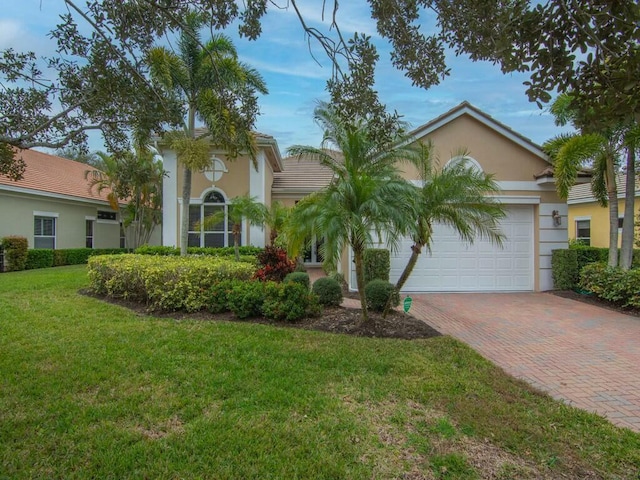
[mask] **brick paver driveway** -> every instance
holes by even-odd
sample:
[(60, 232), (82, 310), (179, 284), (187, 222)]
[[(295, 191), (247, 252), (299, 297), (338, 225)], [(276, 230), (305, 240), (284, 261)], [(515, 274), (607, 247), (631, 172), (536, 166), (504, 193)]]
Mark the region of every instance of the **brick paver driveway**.
[(466, 343), (509, 373), (574, 406), (606, 416), (615, 424), (640, 432), (640, 319), (546, 293), (519, 293), (512, 294), (416, 294), (410, 313), (417, 318), (421, 318), (442, 333), (450, 335)]

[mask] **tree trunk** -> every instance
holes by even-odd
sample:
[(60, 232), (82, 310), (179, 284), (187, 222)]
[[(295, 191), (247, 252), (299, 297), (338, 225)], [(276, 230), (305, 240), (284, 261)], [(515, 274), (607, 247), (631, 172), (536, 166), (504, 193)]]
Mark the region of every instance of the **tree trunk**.
[[(411, 247), (412, 253), (409, 260), (406, 265), (395, 286), (395, 291), (399, 294), (402, 288), (410, 276), (418, 260), (420, 254), (424, 245), (416, 243)], [(383, 314), (383, 318), (386, 318), (391, 308), (391, 302), (392, 298), (390, 297), (387, 303)]]
[(620, 257), (620, 267), (625, 270), (631, 269), (633, 257), (634, 231), (635, 183), (635, 150), (633, 146), (627, 147), (626, 180), (626, 184), (625, 205), (622, 234), (622, 239)]
[(241, 231), (241, 224), (234, 223), (233, 227), (232, 228), (232, 232), (234, 240), (234, 249), (235, 257), (236, 261), (240, 261), (239, 246), (239, 242)]
[(613, 159), (611, 158), (607, 160), (606, 169), (606, 177), (608, 197), (609, 207), (610, 231), (609, 234), (609, 250), (608, 265), (615, 268), (618, 264), (618, 208), (617, 189), (615, 179), (615, 173)]
[(356, 277), (358, 292), (360, 297), (361, 305), (361, 324), (365, 324), (369, 321), (364, 281), (363, 256), (362, 250), (354, 250), (354, 256), (356, 273)]

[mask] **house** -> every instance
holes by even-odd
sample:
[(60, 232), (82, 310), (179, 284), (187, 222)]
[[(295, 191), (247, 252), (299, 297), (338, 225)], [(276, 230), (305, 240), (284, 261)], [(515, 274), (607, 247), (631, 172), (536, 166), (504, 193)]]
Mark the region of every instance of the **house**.
[[(454, 154), (462, 148), (469, 152), (468, 158), (475, 167), (494, 176), (501, 188), (499, 199), (505, 206), (507, 215), (500, 225), (507, 238), (501, 248), (481, 239), (470, 245), (461, 242), (453, 232), (440, 226), (434, 236), (432, 252), (421, 257), (404, 289), (410, 292), (445, 291), (457, 292), (480, 291), (536, 291), (552, 289), (551, 255), (552, 249), (567, 248), (567, 204), (557, 196), (550, 162), (539, 146), (468, 103), (465, 102), (411, 132), (412, 141), (432, 139), (442, 164), (460, 159)], [(217, 209), (226, 209), (230, 199), (237, 195), (250, 194), (268, 205), (277, 200), (291, 207), (305, 195), (322, 188), (331, 181), (331, 173), (313, 161), (281, 157), (275, 138), (258, 134), (258, 169), (253, 168), (249, 158), (241, 157), (233, 161), (226, 160), (224, 152), (212, 150), (213, 165), (210, 171), (193, 174), (190, 220), (189, 245), (231, 245), (230, 226), (227, 221), (216, 230), (206, 231), (202, 218)], [(178, 245), (181, 172), (178, 167), (175, 152), (160, 147), (168, 176), (165, 180), (163, 237), (166, 245)], [(404, 239), (399, 251), (392, 254), (391, 281), (395, 280), (403, 269), (410, 252), (411, 240)], [(244, 225), (241, 244), (261, 246), (266, 243), (267, 233), (260, 228)], [(322, 239), (315, 239), (305, 257), (306, 263), (317, 264), (322, 261), (319, 249)], [(351, 259), (347, 253), (340, 265), (352, 288), (356, 286)], [(417, 172), (407, 169), (403, 173), (407, 180), (416, 180)]]
[[(602, 207), (595, 199), (591, 189), (591, 183), (576, 185), (571, 189), (567, 200), (568, 208), (568, 232), (569, 238), (591, 246), (607, 248), (609, 244), (609, 207)], [(621, 234), (625, 209), (626, 183), (626, 174), (620, 174), (615, 178), (618, 192), (618, 224), (619, 234)], [(634, 217), (640, 214), (640, 180), (636, 180)], [(621, 235), (618, 240), (620, 248)]]
[[(119, 212), (112, 209), (106, 199), (106, 192), (99, 194), (96, 189), (90, 189), (90, 182), (84, 173), (93, 168), (88, 165), (34, 150), (21, 150), (19, 154), (27, 165), (22, 180), (14, 181), (0, 174), (0, 238), (13, 235), (26, 237), (30, 248), (45, 248), (62, 249), (87, 247), (92, 248), (116, 248), (125, 246), (124, 231), (121, 227)], [(154, 238), (155, 244), (160, 244), (159, 228)]]

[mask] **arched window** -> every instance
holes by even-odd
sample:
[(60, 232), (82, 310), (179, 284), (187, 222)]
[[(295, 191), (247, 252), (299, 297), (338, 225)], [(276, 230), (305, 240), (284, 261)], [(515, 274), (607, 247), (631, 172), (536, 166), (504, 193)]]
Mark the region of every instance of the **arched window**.
[(220, 191), (212, 190), (205, 195), (201, 204), (190, 205), (189, 214), (189, 225), (188, 246), (201, 247), (225, 247), (233, 244), (233, 240), (228, 217), (228, 205), (225, 197)]
[(484, 172), (479, 162), (470, 156), (466, 155), (462, 156), (463, 155), (457, 155), (448, 161), (445, 166), (451, 165), (455, 165), (464, 161), (467, 167), (473, 168), (475, 170), (479, 172)]

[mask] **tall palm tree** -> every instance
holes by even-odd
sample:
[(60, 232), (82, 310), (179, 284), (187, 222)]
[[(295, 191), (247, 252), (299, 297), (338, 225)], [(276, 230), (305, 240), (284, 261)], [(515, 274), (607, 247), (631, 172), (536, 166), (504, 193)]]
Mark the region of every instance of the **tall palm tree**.
[(111, 156), (99, 151), (97, 155), (101, 166), (100, 170), (86, 170), (85, 175), (90, 181), (90, 187), (95, 188), (100, 192), (107, 191), (107, 199), (112, 208), (120, 212), (123, 225), (127, 234), (127, 245), (131, 248), (136, 248), (147, 243), (155, 227), (161, 223), (162, 189), (162, 181), (165, 174), (160, 161), (155, 158), (154, 152), (140, 147), (134, 152), (126, 152)]
[[(372, 136), (366, 120), (357, 120), (350, 124), (346, 122), (330, 107), (323, 103), (315, 109), (315, 121), (323, 128), (324, 136), (321, 148), (297, 145), (288, 149), (289, 155), (314, 159), (333, 171), (333, 179), (327, 187), (302, 199), (292, 211), (288, 224), (287, 235), (290, 251), (300, 251), (305, 241), (314, 234), (324, 237), (323, 253), (326, 261), (335, 264), (347, 246), (352, 248), (358, 289), (361, 302), (362, 323), (369, 321), (364, 281), (363, 256), (364, 250), (372, 244), (373, 236), (386, 232), (386, 238), (393, 248), (397, 241), (410, 227), (409, 219), (414, 218), (415, 213), (414, 204), (410, 201), (411, 185), (400, 176), (397, 167), (397, 162), (405, 158), (406, 149), (381, 146)], [(341, 151), (343, 159), (338, 161), (328, 152), (332, 149)]]
[(479, 236), (501, 245), (504, 237), (499, 228), (498, 220), (505, 216), (504, 208), (497, 200), (489, 195), (497, 192), (499, 188), (492, 176), (478, 170), (468, 163), (463, 152), (458, 155), (459, 160), (451, 162), (439, 171), (435, 160), (433, 144), (429, 141), (417, 145), (415, 154), (410, 157), (418, 172), (420, 184), (414, 187), (413, 195), (417, 200), (417, 209), (410, 235), (413, 242), (411, 255), (396, 284), (396, 290), (400, 291), (410, 276), (424, 247), (430, 250), (433, 238), (433, 223), (440, 223), (454, 228), (462, 240), (471, 243)]
[(241, 152), (248, 152), (255, 165), (255, 140), (251, 130), (258, 112), (256, 93), (267, 93), (266, 86), (261, 76), (253, 69), (238, 60), (237, 52), (230, 39), (223, 35), (215, 35), (206, 44), (202, 43), (199, 30), (202, 25), (201, 19), (193, 13), (186, 18), (177, 45), (177, 53), (164, 47), (156, 47), (150, 50), (148, 58), (152, 78), (171, 95), (182, 101), (187, 111), (182, 133), (169, 137), (170, 146), (176, 150), (183, 169), (182, 204), (180, 241), (181, 253), (186, 255), (188, 240), (189, 206), (191, 194), (192, 170), (202, 170), (210, 164), (209, 142), (195, 134), (196, 120), (203, 121), (213, 142), (225, 150), (229, 158), (234, 158)]
[[(554, 172), (558, 194), (562, 198), (567, 198), (570, 188), (574, 185), (579, 169), (589, 165), (593, 167), (592, 189), (594, 196), (602, 206), (609, 206), (610, 231), (609, 240), (609, 252), (608, 265), (613, 266), (618, 266), (618, 209), (616, 175), (619, 145), (616, 131), (603, 132), (587, 132), (559, 135), (549, 140), (543, 144), (543, 149), (551, 158), (554, 164)], [(556, 117), (556, 124), (563, 125), (571, 122), (575, 127), (577, 122), (576, 112), (571, 106), (572, 97), (570, 93), (566, 93), (559, 96), (551, 107), (551, 113)]]

